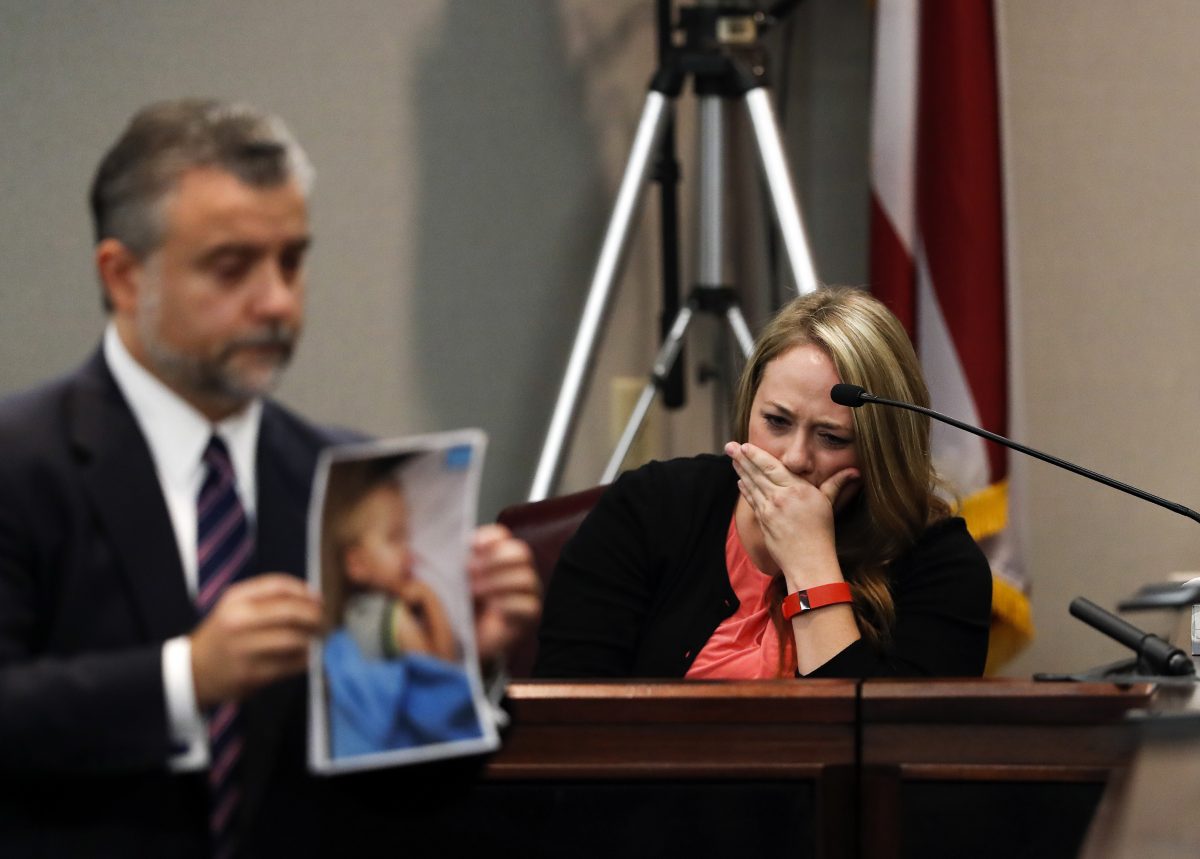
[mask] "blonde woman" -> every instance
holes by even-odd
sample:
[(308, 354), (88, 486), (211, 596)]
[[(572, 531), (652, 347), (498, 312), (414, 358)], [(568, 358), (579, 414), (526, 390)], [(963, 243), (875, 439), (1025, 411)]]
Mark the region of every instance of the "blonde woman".
[(536, 673), (541, 676), (616, 676), (724, 678), (819, 676), (979, 675), (985, 666), (992, 580), (986, 559), (942, 497), (930, 456), (928, 419), (908, 411), (879, 408), (853, 409), (833, 403), (828, 392), (838, 382), (854, 383), (882, 396), (928, 405), (928, 393), (912, 346), (900, 323), (881, 303), (862, 291), (828, 288), (792, 301), (767, 324), (741, 377), (736, 404), (736, 436), (723, 455), (655, 462), (624, 475), (612, 486), (564, 550), (547, 595)]

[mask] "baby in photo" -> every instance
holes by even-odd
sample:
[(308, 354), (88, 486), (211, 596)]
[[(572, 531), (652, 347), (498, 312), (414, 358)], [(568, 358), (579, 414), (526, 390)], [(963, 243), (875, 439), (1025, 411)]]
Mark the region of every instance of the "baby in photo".
[(370, 473), (357, 496), (345, 499), (347, 505), (336, 511), (330, 524), (334, 553), (335, 579), (343, 583), (346, 593), (343, 611), (330, 607), (332, 616), (339, 616), (365, 656), (376, 658), (392, 658), (407, 653), (424, 653), (447, 660), (458, 660), (460, 653), (448, 615), (432, 587), (414, 576), (415, 559), (410, 546), (408, 505), (400, 485), (392, 474), (386, 471), (372, 478)]

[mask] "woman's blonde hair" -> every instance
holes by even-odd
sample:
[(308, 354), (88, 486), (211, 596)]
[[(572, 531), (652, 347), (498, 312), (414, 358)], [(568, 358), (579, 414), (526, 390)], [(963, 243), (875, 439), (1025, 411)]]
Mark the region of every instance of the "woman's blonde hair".
[[(856, 448), (862, 479), (861, 491), (852, 503), (838, 515), (836, 530), (837, 551), (842, 570), (854, 593), (856, 615), (863, 634), (877, 646), (885, 645), (895, 618), (894, 603), (888, 585), (887, 566), (911, 546), (930, 522), (949, 514), (949, 507), (936, 493), (941, 484), (931, 461), (928, 417), (902, 409), (870, 406), (852, 410)], [(738, 440), (747, 441), (755, 396), (767, 364), (799, 345), (815, 345), (829, 356), (842, 382), (861, 386), (871, 393), (928, 407), (929, 395), (915, 351), (899, 320), (877, 299), (858, 289), (827, 287), (795, 299), (781, 309), (762, 331), (738, 384), (735, 403), (735, 430)]]

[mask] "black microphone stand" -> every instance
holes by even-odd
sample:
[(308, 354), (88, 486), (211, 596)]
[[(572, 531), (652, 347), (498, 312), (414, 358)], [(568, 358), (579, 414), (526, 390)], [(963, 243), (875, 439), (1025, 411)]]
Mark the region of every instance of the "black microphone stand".
[(1132, 649), (1136, 655), (1132, 665), (1135, 675), (1158, 678), (1164, 676), (1193, 678), (1195, 670), (1192, 660), (1186, 653), (1158, 636), (1147, 633), (1082, 597), (1076, 597), (1069, 606), (1070, 613), (1107, 636)]

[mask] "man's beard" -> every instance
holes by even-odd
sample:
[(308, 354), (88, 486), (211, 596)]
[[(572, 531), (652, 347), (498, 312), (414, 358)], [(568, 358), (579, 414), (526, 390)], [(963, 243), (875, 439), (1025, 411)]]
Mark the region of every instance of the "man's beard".
[[(140, 339), (153, 372), (186, 399), (218, 405), (223, 408), (235, 410), (273, 390), (280, 380), (293, 352), (298, 333), (295, 327), (276, 322), (225, 343), (211, 355), (195, 355), (181, 352), (161, 339), (158, 332), (159, 318), (157, 303), (152, 299), (139, 309), (138, 319)], [(273, 350), (265, 355), (259, 350)]]

